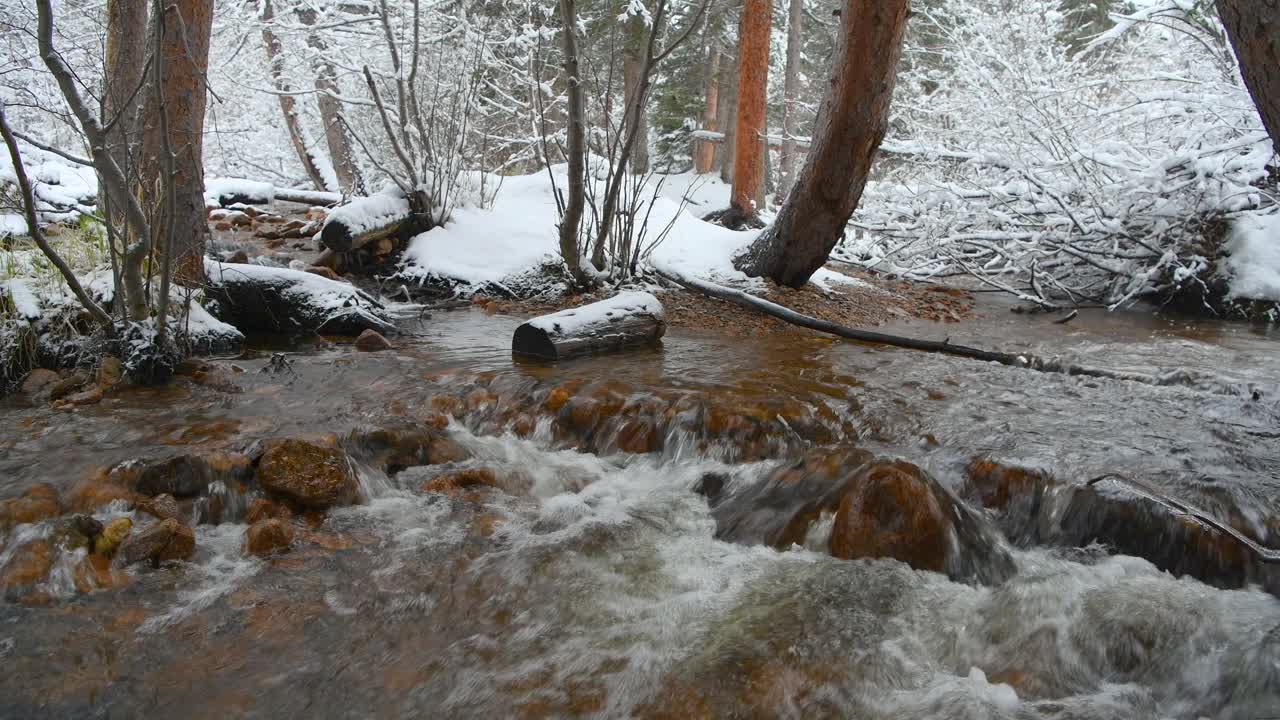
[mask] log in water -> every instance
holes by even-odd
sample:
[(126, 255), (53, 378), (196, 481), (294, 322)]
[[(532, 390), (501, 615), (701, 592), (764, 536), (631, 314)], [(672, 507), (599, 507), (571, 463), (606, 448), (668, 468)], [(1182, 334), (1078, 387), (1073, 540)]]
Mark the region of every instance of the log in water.
[(516, 354), (555, 360), (586, 354), (614, 351), (623, 348), (657, 344), (665, 334), (666, 322), (663, 306), (652, 294), (644, 292), (626, 292), (602, 301), (532, 319), (518, 327), (513, 336), (512, 351)]

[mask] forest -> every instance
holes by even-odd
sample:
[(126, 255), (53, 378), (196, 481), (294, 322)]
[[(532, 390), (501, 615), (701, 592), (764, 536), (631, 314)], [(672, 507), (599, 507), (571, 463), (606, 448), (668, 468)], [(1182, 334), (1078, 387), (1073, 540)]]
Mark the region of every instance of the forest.
[(53, 717), (204, 711), (222, 716), (1073, 718), (1267, 717), (1280, 698), (1280, 26), (1280, 5), (1266, 0), (0, 0), (0, 659), (0, 716)]

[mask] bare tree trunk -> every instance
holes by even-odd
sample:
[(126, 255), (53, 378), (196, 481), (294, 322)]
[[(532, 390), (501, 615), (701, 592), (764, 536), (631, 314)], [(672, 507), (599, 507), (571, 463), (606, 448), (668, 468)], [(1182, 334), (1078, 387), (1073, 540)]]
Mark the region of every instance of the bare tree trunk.
[(1276, 151), (1280, 154), (1280, 3), (1276, 0), (1216, 0), (1217, 7), (1239, 62), (1240, 70)]
[(793, 184), (797, 146), (795, 138), (797, 107), (801, 54), (803, 11), (803, 0), (790, 0), (788, 18), (786, 60), (784, 78), (784, 101), (782, 127), (783, 139), (779, 162), (780, 179), (775, 198), (779, 201), (787, 196)]
[(766, 276), (785, 286), (801, 287), (826, 261), (832, 248), (842, 239), (846, 224), (857, 206), (885, 132), (910, 0), (847, 0), (841, 18), (840, 37), (830, 90), (823, 102), (806, 162), (776, 219), (737, 261), (738, 267), (749, 275)]
[(122, 170), (129, 165), (129, 133), (136, 127), (135, 120), (143, 96), (140, 91), (146, 59), (147, 0), (107, 0), (107, 25), (105, 49), (104, 90), (102, 104), (103, 123), (107, 130), (107, 151)]
[[(331, 163), (338, 181), (340, 191), (350, 194), (365, 194), (364, 182), (359, 170), (356, 153), (343, 118), (343, 106), (339, 98), (340, 90), (334, 65), (327, 58), (328, 46), (317, 32), (313, 31), (308, 34), (307, 43), (318, 54), (315, 69), (316, 76), (314, 86), (317, 92), (317, 105), (323, 126)], [(301, 23), (310, 26), (315, 25), (316, 11), (308, 6), (296, 10)]]
[(736, 55), (732, 56), (726, 54), (725, 60), (721, 64), (722, 77), (720, 83), (721, 91), (718, 104), (718, 117), (717, 121), (725, 136), (723, 141), (717, 145), (716, 151), (721, 180), (726, 183), (732, 183), (734, 164), (734, 154), (736, 127), (737, 84), (737, 62)]
[[(640, 91), (648, 42), (648, 29), (641, 15), (631, 15), (627, 21), (623, 61), (624, 96), (629, 104), (633, 95)], [(649, 153), (647, 113), (642, 102), (637, 113), (628, 112), (624, 116), (624, 133), (632, 131), (632, 124), (637, 138), (630, 160), (630, 173), (638, 175), (648, 174), (650, 164)]]
[[(719, 130), (718, 116), (719, 110), (719, 82), (721, 50), (720, 45), (720, 36), (718, 28), (712, 28), (708, 44), (705, 87), (705, 101), (702, 122), (702, 130), (714, 132)], [(715, 144), (704, 140), (697, 143), (695, 157), (695, 169), (698, 174), (705, 174), (712, 171), (716, 152)]]
[(754, 218), (758, 212), (757, 199), (762, 193), (764, 137), (766, 126), (766, 109), (769, 49), (772, 6), (770, 0), (744, 0), (740, 25), (736, 129), (734, 142), (735, 152), (733, 179), (730, 205), (732, 213), (740, 218)]
[(270, 71), (277, 94), (278, 101), (290, 141), (309, 179), (317, 190), (329, 190), (323, 176), (308, 145), (297, 110), (295, 98), (287, 81), (284, 77), (284, 66), (281, 43), (270, 27), (275, 15), (270, 0), (262, 0), (261, 20), (263, 24), (261, 31), (263, 43), (270, 65)]
[(585, 205), (586, 148), (585, 143), (585, 104), (580, 71), (576, 36), (577, 20), (575, 0), (559, 0), (562, 29), (563, 64), (568, 83), (567, 94), (567, 130), (568, 192), (565, 210), (561, 218), (559, 229), (559, 239), (561, 254), (576, 282), (582, 283), (584, 275), (582, 271), (578, 241), (579, 229)]
[[(151, 205), (158, 206), (163, 197), (163, 185), (173, 183), (171, 217), (163, 219), (155, 231), (157, 237), (171, 237), (174, 243), (167, 249), (178, 283), (187, 286), (202, 285), (205, 278), (203, 263), (205, 245), (208, 232), (204, 210), (203, 149), (203, 128), (208, 88), (206, 78), (213, 9), (213, 0), (173, 0), (164, 7), (162, 17), (152, 19), (162, 24), (162, 46), (158, 50), (163, 67), (160, 86), (151, 88), (144, 108), (145, 128), (140, 178), (142, 195)], [(174, 172), (168, 177), (163, 170), (165, 152), (173, 152)], [(168, 138), (162, 135), (159, 119), (162, 106), (167, 114)]]

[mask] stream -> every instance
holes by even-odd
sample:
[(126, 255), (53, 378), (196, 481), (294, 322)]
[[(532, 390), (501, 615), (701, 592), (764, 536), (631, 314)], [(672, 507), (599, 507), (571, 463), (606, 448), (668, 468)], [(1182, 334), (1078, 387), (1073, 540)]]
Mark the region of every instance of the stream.
[[(973, 361), (798, 335), (754, 337), (671, 329), (660, 348), (549, 365), (512, 359), (509, 338), (520, 319), (471, 309), (405, 319), (394, 351), (359, 354), (346, 340), (254, 341), (241, 358), (214, 360), (205, 380), (111, 394), (102, 403), (67, 412), (14, 397), (0, 400), (0, 499), (48, 482), (66, 498), (80, 497), (114, 465), (194, 453), (249, 453), (263, 439), (329, 434), (356, 462), (361, 503), (294, 518), (299, 533), (289, 552), (262, 558), (244, 554), (245, 511), (259, 491), (251, 484), (217, 476), (182, 506), (196, 524), (192, 561), (117, 569), (86, 593), (74, 576), (85, 551), (61, 551), (40, 587), (0, 604), (0, 717), (234, 717), (1051, 718), (1265, 718), (1280, 714), (1280, 584), (1219, 570), (1215, 562), (1251, 562), (1219, 549), (1199, 550), (1214, 567), (1179, 575), (1159, 569), (1160, 558), (1114, 552), (1113, 542), (1047, 542), (1055, 494), (1106, 476), (1209, 513), (1264, 548), (1280, 548), (1280, 329), (1087, 310), (1067, 326), (1011, 313), (996, 300), (983, 300), (980, 317), (948, 325), (904, 321), (884, 329), (1125, 370), (1184, 369), (1214, 374), (1239, 388), (1234, 394), (1039, 373)], [(982, 545), (969, 559), (979, 579), (912, 568), (899, 560), (833, 558), (833, 509), (812, 501), (797, 535), (795, 508), (869, 458), (897, 463), (945, 488)], [(1018, 497), (984, 508), (972, 492), (975, 459), (1028, 470), (1057, 489), (1037, 491), (1036, 516), (1017, 532)], [(448, 457), (428, 465), (386, 461), (382, 447), (423, 426), (448, 441)], [(18, 525), (0, 536), (0, 569), (23, 543), (52, 536), (52, 522)], [(97, 519), (151, 520), (120, 500), (93, 508)], [(1153, 536), (1137, 539), (1176, 559), (1194, 551)], [(1111, 532), (1145, 533), (1125, 515)]]

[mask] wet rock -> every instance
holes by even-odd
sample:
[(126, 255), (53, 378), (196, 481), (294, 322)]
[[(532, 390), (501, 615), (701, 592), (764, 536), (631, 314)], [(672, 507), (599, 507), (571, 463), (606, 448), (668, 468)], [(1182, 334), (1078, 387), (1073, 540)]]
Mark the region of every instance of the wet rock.
[(213, 227), (215, 231), (224, 232), (232, 230), (232, 224), (224, 220), (215, 223)]
[(306, 272), (333, 280), (337, 281), (342, 278), (331, 268), (323, 266), (311, 265), (305, 269)]
[(90, 513), (110, 503), (119, 501), (131, 507), (142, 498), (137, 493), (131, 490), (108, 471), (99, 471), (91, 476), (80, 481), (68, 492), (66, 506), (70, 511)]
[(217, 480), (240, 482), (248, 478), (252, 469), (249, 457), (238, 453), (209, 452), (185, 454), (157, 460), (133, 461), (116, 466), (110, 473), (112, 479), (143, 495), (154, 496), (166, 494), (179, 498), (191, 498), (205, 493), (209, 485)]
[(129, 518), (121, 517), (113, 520), (106, 524), (100, 534), (95, 537), (93, 545), (93, 554), (108, 557), (113, 556), (120, 546), (129, 535), (132, 528), (132, 522)]
[(105, 356), (100, 360), (97, 372), (97, 384), (101, 387), (109, 387), (118, 383), (123, 379), (124, 373), (124, 369), (120, 359), (113, 356)]
[(245, 551), (250, 554), (264, 556), (278, 552), (287, 551), (294, 539), (294, 531), (292, 527), (287, 521), (273, 518), (267, 518), (254, 523), (246, 530)]
[(248, 253), (244, 250), (237, 250), (226, 255), (225, 256), (223, 261), (228, 263), (247, 264), (249, 261)]
[(434, 427), (386, 427), (368, 431), (353, 432), (347, 443), (353, 454), (366, 462), (382, 468), (390, 475), (408, 467), (459, 462), (470, 458), (471, 454), (457, 442)]
[(1255, 583), (1280, 597), (1280, 564), (1263, 559), (1270, 552), (1227, 524), (1139, 480), (1109, 475), (1083, 484), (1067, 484), (1047, 474), (981, 459), (970, 464), (967, 490), (997, 511), (999, 522), (1011, 540), (1021, 546), (1042, 545), (1077, 548), (1099, 543), (1115, 552), (1144, 558), (1160, 569), (1176, 575), (1187, 575), (1217, 587), (1236, 588)]
[(292, 512), (287, 507), (264, 498), (256, 498), (247, 510), (245, 521), (249, 524), (256, 524), (264, 520), (271, 519), (289, 520), (292, 516)]
[(63, 519), (54, 530), (52, 537), (54, 544), (71, 551), (82, 549), (91, 550), (95, 541), (105, 529), (103, 524), (91, 515), (83, 514), (73, 514)]
[(345, 452), (335, 447), (325, 447), (300, 439), (291, 438), (268, 442), (258, 465), (255, 477), (260, 487), (306, 508), (323, 510), (333, 506), (350, 504), (357, 499), (359, 490), (352, 466)]
[(720, 499), (725, 487), (729, 480), (729, 476), (724, 473), (712, 472), (703, 474), (699, 479), (692, 490), (696, 493), (703, 496), (707, 499), (708, 504), (714, 506)]
[(185, 519), (185, 514), (174, 495), (164, 493), (153, 497), (148, 498), (138, 503), (138, 509), (160, 520), (173, 519), (183, 523)]
[(57, 491), (49, 484), (39, 484), (27, 489), (22, 496), (0, 502), (0, 530), (7, 530), (17, 525), (34, 523), (58, 516), (62, 510)]
[(491, 468), (466, 468), (436, 475), (421, 486), (421, 490), (425, 492), (442, 494), (454, 497), (462, 497), (482, 488), (499, 488), (498, 478)]
[(126, 565), (147, 561), (155, 565), (165, 561), (189, 559), (194, 553), (195, 547), (194, 533), (190, 527), (175, 520), (167, 519), (149, 526), (129, 536), (119, 547), (118, 554), (121, 562)]
[[(943, 572), (956, 581), (998, 584), (1011, 576), (1016, 569), (999, 533), (981, 515), (965, 505), (923, 470), (907, 462), (877, 460), (869, 453), (856, 449), (816, 452), (781, 467), (759, 482), (732, 486), (711, 509), (717, 523), (716, 537), (748, 544), (762, 543), (781, 549), (823, 541), (832, 555), (843, 559), (894, 558), (920, 570)], [(830, 538), (810, 537), (819, 520), (831, 519)]]
[(59, 400), (82, 388), (89, 383), (91, 379), (87, 372), (78, 371), (54, 383), (50, 386), (49, 393), (50, 400)]
[(54, 557), (54, 549), (47, 541), (39, 540), (20, 546), (0, 571), (0, 591), (6, 591), (36, 584), (45, 580), (52, 568)]
[(357, 338), (355, 342), (355, 346), (358, 350), (366, 352), (373, 352), (390, 349), (392, 348), (392, 344), (382, 335), (376, 331), (371, 329), (365, 329)]
[(23, 381), (20, 387), (20, 392), (29, 396), (38, 394), (39, 392), (48, 388), (59, 380), (58, 374), (54, 371), (42, 368), (36, 368), (29, 373)]
[(100, 589), (106, 589), (118, 587), (128, 583), (133, 578), (125, 571), (113, 569), (111, 559), (101, 556), (91, 554), (82, 559), (72, 570), (72, 579), (78, 593), (87, 593)]
[(97, 387), (92, 387), (86, 390), (68, 395), (60, 400), (59, 404), (75, 407), (84, 406), (100, 403), (104, 396), (103, 388)]

